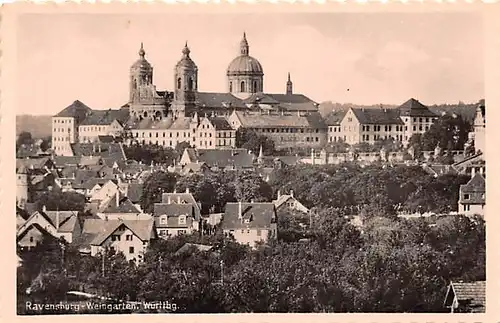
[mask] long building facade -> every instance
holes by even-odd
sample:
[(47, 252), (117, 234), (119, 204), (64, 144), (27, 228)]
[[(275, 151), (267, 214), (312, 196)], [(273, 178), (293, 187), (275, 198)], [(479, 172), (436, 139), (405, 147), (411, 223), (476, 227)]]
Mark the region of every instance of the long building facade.
[(174, 68), (174, 87), (172, 91), (158, 90), (154, 84), (153, 66), (146, 58), (146, 52), (142, 43), (138, 53), (139, 57), (130, 68), (129, 95), (127, 103), (115, 110), (94, 110), (77, 100), (52, 118), (52, 145), (55, 155), (71, 155), (71, 144), (97, 142), (101, 136), (126, 137), (127, 143), (152, 144), (175, 148), (178, 143), (185, 142), (196, 148), (213, 149), (230, 149), (236, 146), (236, 129), (247, 129), (269, 137), (278, 149), (291, 147), (320, 148), (326, 144), (341, 141), (349, 144), (372, 143), (378, 140), (391, 138), (407, 145), (412, 135), (426, 132), (438, 116), (417, 100), (411, 98), (396, 109), (368, 109), (353, 107), (333, 118), (323, 118), (318, 111), (318, 104), (303, 94), (294, 93), (292, 80), (289, 73), (283, 93), (265, 93), (264, 68), (257, 59), (251, 56), (249, 42), (244, 34), (236, 57), (230, 62), (226, 71), (227, 87), (225, 92), (199, 92), (198, 69), (187, 42), (181, 52), (181, 56)]

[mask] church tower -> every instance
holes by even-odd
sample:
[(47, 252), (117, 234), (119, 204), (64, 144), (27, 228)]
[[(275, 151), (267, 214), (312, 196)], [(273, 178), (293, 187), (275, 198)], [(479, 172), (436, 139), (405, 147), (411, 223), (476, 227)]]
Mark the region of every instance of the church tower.
[(130, 102), (136, 102), (140, 101), (140, 88), (152, 84), (153, 74), (153, 69), (151, 65), (145, 58), (145, 51), (142, 42), (139, 52), (139, 59), (131, 66), (130, 71)]
[(292, 95), (293, 93), (293, 84), (290, 77), (290, 73), (288, 73), (288, 79), (286, 85), (286, 95)]
[(142, 42), (139, 52), (139, 59), (131, 66), (130, 71), (129, 99), (130, 111), (133, 118), (140, 119), (148, 118), (155, 119), (161, 119), (166, 113), (166, 94), (163, 96), (158, 93), (154, 84), (153, 83), (153, 66), (146, 60), (145, 56), (146, 54)]
[(29, 197), (28, 188), (29, 177), (26, 167), (22, 166), (17, 170), (16, 179), (16, 201), (18, 206), (22, 208), (28, 201), (28, 195)]
[(174, 118), (180, 117), (189, 116), (196, 110), (196, 96), (198, 81), (198, 68), (190, 56), (190, 50), (186, 41), (186, 43), (182, 51), (182, 57), (175, 67), (174, 78), (174, 84), (175, 88), (174, 93), (174, 101), (172, 105), (172, 114)]

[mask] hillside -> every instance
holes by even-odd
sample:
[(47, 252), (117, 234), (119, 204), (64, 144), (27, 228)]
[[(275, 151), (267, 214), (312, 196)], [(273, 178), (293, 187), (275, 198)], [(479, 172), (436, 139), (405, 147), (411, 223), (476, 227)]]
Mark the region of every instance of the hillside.
[(49, 115), (34, 116), (30, 115), (17, 115), (16, 118), (16, 136), (23, 131), (30, 132), (34, 138), (42, 138), (46, 137), (51, 136), (51, 116)]

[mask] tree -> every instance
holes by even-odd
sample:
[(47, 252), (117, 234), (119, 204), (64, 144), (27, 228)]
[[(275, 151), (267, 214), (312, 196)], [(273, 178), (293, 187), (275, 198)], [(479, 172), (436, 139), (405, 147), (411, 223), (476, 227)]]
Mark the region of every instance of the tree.
[(34, 140), (30, 132), (24, 131), (22, 131), (18, 136), (16, 143), (16, 151), (20, 146), (25, 145), (30, 145), (34, 143)]
[(421, 137), (421, 142), (420, 144), (423, 150), (430, 151), (434, 150), (437, 145), (443, 150), (463, 150), (468, 138), (468, 134), (471, 129), (471, 125), (463, 119), (461, 115), (451, 115), (447, 114), (440, 117)]
[(171, 173), (162, 171), (154, 172), (145, 180), (143, 187), (143, 192), (141, 196), (140, 203), (142, 210), (147, 213), (152, 213), (154, 208), (154, 203), (160, 203), (162, 199), (162, 194), (173, 191), (175, 187), (177, 179), (176, 175)]
[(176, 159), (179, 160), (184, 152), (186, 148), (194, 148), (186, 141), (181, 141), (183, 142), (179, 142), (176, 144), (175, 151), (177, 156)]
[(51, 146), (51, 136), (47, 137), (49, 138), (44, 138), (41, 143), (40, 146), (40, 148), (42, 152), (46, 152)]
[(259, 153), (261, 145), (264, 154), (269, 156), (274, 154), (275, 150), (275, 144), (271, 139), (264, 135), (259, 134), (254, 131), (241, 128), (236, 132), (236, 146), (242, 148), (252, 151), (255, 155)]
[(124, 146), (125, 155), (130, 159), (147, 164), (166, 164), (168, 165), (173, 164), (174, 160), (177, 158), (177, 154), (175, 150), (169, 147), (165, 147), (157, 145), (145, 145), (133, 144), (129, 146)]
[(76, 192), (71, 192), (49, 191), (41, 194), (38, 198), (38, 204), (47, 208), (47, 210), (54, 211), (58, 210), (61, 211), (82, 211), (85, 209), (86, 199), (84, 195)]
[(239, 173), (236, 177), (233, 182), (236, 200), (246, 202), (254, 201), (257, 202), (270, 202), (272, 199), (272, 195), (273, 191), (269, 184), (262, 179), (259, 175), (253, 172), (249, 172), (245, 173)]

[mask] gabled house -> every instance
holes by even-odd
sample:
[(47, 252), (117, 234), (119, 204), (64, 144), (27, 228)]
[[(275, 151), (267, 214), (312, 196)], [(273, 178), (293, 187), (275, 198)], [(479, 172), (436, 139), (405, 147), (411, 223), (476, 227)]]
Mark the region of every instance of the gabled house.
[(274, 203), (258, 203), (239, 202), (235, 203), (227, 203), (221, 224), (225, 235), (232, 235), (239, 244), (246, 244), (255, 247), (257, 242), (266, 242), (277, 237), (277, 217), (276, 208)]
[(469, 181), (466, 185), (461, 185), (459, 195), (458, 212), (462, 214), (469, 215), (479, 215), (484, 216), (485, 200), (485, 195), (486, 189), (485, 184), (485, 180), (482, 174), (476, 173)]
[(450, 282), (445, 298), (444, 306), (449, 309), (451, 313), (485, 313), (486, 295), (486, 281), (477, 281), (475, 282)]
[(153, 220), (113, 220), (91, 219), (86, 219), (84, 222), (81, 239), (75, 242), (80, 252), (84, 254), (88, 254), (95, 256), (107, 249), (115, 250), (117, 252), (122, 252), (128, 261), (133, 260), (140, 262), (144, 260), (144, 255), (151, 240), (156, 239), (156, 232)]
[(283, 210), (287, 208), (291, 210), (295, 210), (300, 212), (307, 213), (309, 212), (309, 209), (306, 207), (295, 198), (293, 190), (292, 191), (291, 189), (289, 194), (282, 194), (278, 190), (278, 195), (276, 200), (272, 200), (275, 205), (277, 211)]
[(118, 190), (117, 190), (114, 196), (102, 202), (98, 211), (97, 214), (101, 219), (110, 220), (147, 220), (151, 218), (151, 215), (143, 213), (142, 210), (131, 202), (128, 197)]
[(45, 207), (40, 211), (36, 211), (17, 229), (18, 244), (22, 247), (32, 247), (41, 241), (42, 237), (47, 233), (56, 238), (63, 238), (70, 244), (74, 239), (80, 235), (81, 231), (80, 221), (78, 219), (78, 213), (75, 211), (47, 211)]
[(119, 190), (118, 185), (115, 181), (111, 180), (106, 180), (92, 179), (87, 182), (89, 187), (91, 187), (91, 189), (87, 191), (87, 195), (90, 201), (104, 201), (116, 195), (117, 191)]
[(169, 204), (161, 203), (156, 203), (154, 206), (154, 220), (158, 235), (161, 238), (165, 238), (182, 234), (191, 234), (194, 230), (198, 230), (199, 226), (199, 220), (197, 220), (195, 210), (195, 204), (181, 204), (173, 203)]
[(184, 165), (184, 167), (180, 170), (180, 174), (183, 176), (189, 176), (195, 174), (206, 174), (211, 171), (210, 170), (210, 169), (205, 162), (194, 162), (196, 163), (191, 163)]

